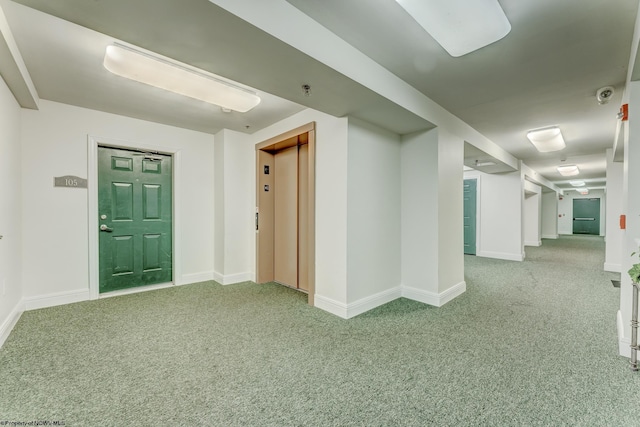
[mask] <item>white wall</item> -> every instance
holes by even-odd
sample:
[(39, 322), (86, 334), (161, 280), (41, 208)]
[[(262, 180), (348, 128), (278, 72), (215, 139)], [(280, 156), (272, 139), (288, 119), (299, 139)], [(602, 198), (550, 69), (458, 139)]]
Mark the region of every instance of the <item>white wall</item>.
[(607, 174), (606, 197), (606, 242), (604, 270), (612, 272), (621, 272), (621, 261), (624, 236), (624, 231), (620, 229), (619, 219), (621, 214), (623, 214), (623, 205), (622, 201), (623, 191), (623, 162), (613, 162), (613, 152), (610, 148), (607, 152)]
[(638, 112), (640, 108), (640, 82), (630, 82), (627, 86), (627, 91), (629, 95), (629, 118), (627, 124), (623, 123), (624, 141), (623, 190), (622, 198), (623, 212), (626, 216), (626, 229), (624, 233), (621, 261), (621, 272), (620, 307), (618, 318), (619, 354), (630, 357), (631, 328), (630, 327), (632, 307), (632, 287), (630, 277), (626, 272), (630, 269), (633, 263), (640, 262), (638, 257), (630, 257), (631, 253), (638, 252), (640, 239), (640, 195), (640, 143), (640, 116)]
[(401, 149), (402, 233), (402, 296), (424, 302), (433, 305), (440, 306), (467, 290), (464, 280), (463, 231), (463, 141), (441, 129), (433, 130), (403, 136)]
[[(347, 180), (348, 118), (336, 118), (314, 110), (307, 109), (271, 126), (258, 131), (251, 135), (250, 144), (254, 145), (311, 122), (316, 122), (316, 250), (315, 306), (344, 317), (347, 313)], [(252, 212), (255, 212), (255, 189), (250, 193)], [(255, 275), (255, 255), (251, 257), (252, 271)], [(251, 253), (255, 254), (255, 237), (251, 241)], [(248, 161), (255, 166), (255, 151)], [(250, 178), (255, 183), (255, 167)], [(253, 220), (246, 225), (253, 230)]]
[(224, 282), (224, 276), (225, 254), (226, 250), (224, 237), (225, 233), (225, 212), (224, 208), (225, 204), (225, 156), (225, 129), (215, 134), (214, 139), (214, 237), (214, 279), (220, 283)]
[(0, 77), (0, 233), (3, 237), (0, 241), (0, 347), (5, 340), (22, 310), (21, 247), (21, 236), (22, 232), (21, 219), (22, 190), (20, 129), (21, 119), (20, 108), (4, 81)]
[(544, 239), (558, 239), (558, 193), (552, 192), (543, 193), (541, 198), (542, 212), (542, 226), (541, 237)]
[(439, 263), (438, 292), (441, 296), (448, 293), (445, 301), (455, 295), (450, 291), (455, 288), (457, 293), (462, 293), (467, 288), (464, 279), (464, 260), (463, 177), (464, 140), (440, 128), (439, 133), (438, 156), (438, 180), (437, 203), (439, 219), (437, 227), (439, 242)]
[(525, 180), (524, 183), (524, 187), (525, 191), (523, 205), (523, 226), (524, 246), (539, 246), (542, 244), (541, 239), (541, 213), (542, 209), (541, 200), (541, 195), (542, 191), (540, 186)]
[(251, 161), (255, 155), (255, 146), (248, 135), (225, 129), (215, 135), (215, 276), (215, 280), (222, 284), (231, 284), (255, 279), (252, 258), (256, 257), (252, 249), (251, 240), (255, 238), (253, 223), (255, 208), (252, 204), (251, 194), (255, 192), (255, 183), (253, 179), (255, 175), (255, 161)]
[(86, 177), (88, 172), (87, 143), (88, 135), (130, 142), (134, 147), (137, 143), (179, 150), (182, 174), (176, 177), (176, 190), (180, 203), (180, 221), (182, 257), (177, 262), (183, 276), (175, 278), (179, 284), (213, 279), (214, 249), (213, 245), (214, 217), (214, 143), (212, 135), (42, 100), (40, 111), (22, 110), (21, 140), (23, 149), (22, 173), (23, 185), (23, 279), (26, 302), (54, 297), (82, 298), (88, 287), (88, 206), (86, 189), (53, 188), (54, 176), (71, 175)]
[(402, 255), (402, 282), (404, 286), (438, 294), (438, 254), (439, 243), (437, 237), (438, 211), (434, 199), (438, 198), (438, 160), (437, 151), (439, 134), (435, 129), (427, 132), (403, 136), (401, 154), (401, 180)]
[(596, 198), (600, 199), (600, 235), (604, 237), (606, 230), (606, 203), (607, 203), (604, 190), (590, 190), (589, 194), (583, 196), (575, 191), (565, 191), (565, 193), (558, 202), (558, 234), (569, 235), (573, 234), (573, 199), (587, 199)]
[(347, 300), (348, 304), (400, 287), (400, 258), (400, 142), (399, 136), (364, 122), (349, 118), (348, 136), (347, 201)]
[(522, 213), (523, 205), (523, 183), (520, 171), (503, 174), (489, 174), (477, 171), (464, 173), (465, 178), (478, 178), (478, 199), (477, 221), (476, 225), (478, 229), (477, 256), (518, 261), (522, 261), (524, 257), (524, 248), (522, 224), (523, 217)]

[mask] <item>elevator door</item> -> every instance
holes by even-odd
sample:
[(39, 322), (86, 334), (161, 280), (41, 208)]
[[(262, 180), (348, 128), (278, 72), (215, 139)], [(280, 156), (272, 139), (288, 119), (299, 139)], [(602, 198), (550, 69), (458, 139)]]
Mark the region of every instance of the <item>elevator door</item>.
[(315, 244), (315, 139), (314, 124), (311, 123), (256, 145), (256, 179), (256, 283), (275, 282), (307, 292), (309, 304), (313, 305)]
[(298, 164), (298, 146), (293, 146), (275, 154), (274, 187), (274, 269), (274, 280), (279, 283), (296, 288), (298, 287)]

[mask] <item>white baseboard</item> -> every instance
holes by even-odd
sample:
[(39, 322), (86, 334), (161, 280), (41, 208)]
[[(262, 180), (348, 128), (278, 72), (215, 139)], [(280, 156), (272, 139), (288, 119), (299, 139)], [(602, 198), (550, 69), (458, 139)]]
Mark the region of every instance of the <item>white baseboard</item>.
[(318, 294), (314, 295), (314, 306), (345, 319), (351, 318), (394, 300), (401, 296), (401, 287), (399, 286), (361, 299), (352, 303), (346, 304), (323, 296)]
[(328, 298), (318, 294), (314, 294), (314, 307), (321, 309), (344, 319), (348, 319), (348, 315), (347, 304)]
[(174, 282), (169, 282), (165, 283), (151, 285), (141, 286), (108, 292), (99, 294), (99, 299), (121, 296), (128, 295), (157, 290), (169, 288), (174, 286)]
[(24, 306), (26, 311), (55, 306), (90, 300), (90, 293), (89, 289), (78, 289), (80, 290), (62, 292), (43, 295), (34, 297), (24, 298)]
[(401, 287), (397, 286), (388, 290), (366, 297), (352, 303), (347, 304), (347, 318), (351, 318), (392, 301), (401, 297)]
[(348, 304), (331, 299), (318, 294), (315, 295), (314, 306), (345, 319), (349, 319), (399, 298), (403, 297), (438, 307), (440, 307), (462, 294), (466, 291), (466, 282), (463, 281), (440, 293), (435, 293), (407, 286), (399, 286), (370, 296)]
[(189, 274), (183, 274), (180, 281), (179, 285), (185, 285), (215, 280), (215, 273), (212, 271), (208, 272), (205, 272)]
[(559, 235), (558, 234), (548, 235), (544, 235), (543, 233), (542, 238), (543, 239), (558, 239), (559, 237)]
[(524, 255), (522, 254), (503, 253), (499, 252), (485, 251), (479, 251), (475, 256), (483, 257), (499, 259), (514, 261), (524, 261)]
[(431, 292), (407, 286), (402, 286), (402, 296), (406, 298), (434, 306), (440, 307), (452, 300), (466, 291), (466, 282), (463, 281), (440, 293)]
[(621, 310), (618, 310), (617, 315), (617, 327), (618, 333), (619, 351), (619, 355), (629, 358), (631, 357), (631, 347), (630, 349), (631, 342), (630, 338), (624, 337), (624, 327)]
[(0, 349), (4, 344), (4, 343), (9, 336), (12, 330), (15, 326), (24, 311), (24, 304), (21, 300), (14, 308), (9, 315), (5, 320), (0, 326)]
[(525, 241), (524, 244), (525, 246), (529, 246), (538, 247), (542, 245), (542, 241), (540, 240), (536, 241)]
[(229, 275), (223, 275), (217, 272), (213, 272), (213, 280), (223, 285), (228, 285), (240, 283), (250, 281), (254, 281), (254, 275), (250, 272), (233, 274)]
[(605, 262), (604, 265), (604, 271), (610, 272), (621, 273), (621, 271), (622, 269), (620, 264), (609, 263)]

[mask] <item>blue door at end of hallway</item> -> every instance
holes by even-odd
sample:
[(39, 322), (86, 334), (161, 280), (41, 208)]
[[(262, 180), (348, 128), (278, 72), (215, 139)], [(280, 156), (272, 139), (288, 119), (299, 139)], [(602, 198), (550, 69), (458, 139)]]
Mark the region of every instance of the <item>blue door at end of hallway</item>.
[(464, 202), (464, 254), (476, 255), (476, 201), (477, 181), (474, 179), (464, 179), (464, 188), (463, 192)]

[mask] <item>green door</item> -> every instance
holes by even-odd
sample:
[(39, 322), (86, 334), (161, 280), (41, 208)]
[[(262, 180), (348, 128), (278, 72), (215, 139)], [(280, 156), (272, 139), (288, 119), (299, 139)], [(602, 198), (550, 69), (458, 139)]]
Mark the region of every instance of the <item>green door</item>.
[(464, 200), (464, 254), (476, 255), (476, 195), (477, 181), (474, 179), (464, 179), (464, 186), (463, 194)]
[(100, 228), (99, 239), (100, 252), (99, 257), (100, 293), (145, 285), (172, 282), (172, 157), (166, 155), (146, 154), (127, 150), (98, 147), (98, 211)]
[(600, 235), (600, 198), (591, 198), (589, 199), (573, 199), (573, 234), (579, 234)]

